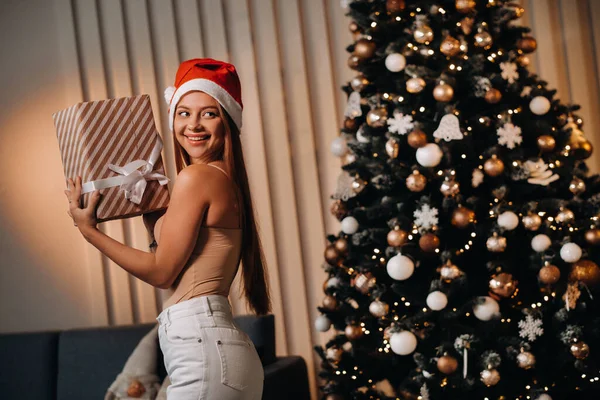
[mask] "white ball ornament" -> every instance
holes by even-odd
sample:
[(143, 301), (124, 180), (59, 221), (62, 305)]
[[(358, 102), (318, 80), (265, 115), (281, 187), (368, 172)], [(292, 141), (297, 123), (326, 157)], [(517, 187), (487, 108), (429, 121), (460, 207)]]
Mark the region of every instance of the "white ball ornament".
[(359, 225), (357, 220), (353, 217), (350, 216), (345, 218), (341, 221), (341, 228), (344, 233), (350, 235), (356, 233), (358, 230)]
[(547, 250), (551, 245), (552, 244), (551, 240), (547, 235), (543, 234), (539, 234), (535, 236), (534, 236), (531, 242), (531, 246), (534, 251), (539, 252), (543, 252)]
[(543, 394), (539, 396), (536, 400), (552, 400), (552, 397), (547, 394)]
[(332, 287), (338, 287), (340, 283), (340, 279), (337, 277), (331, 277), (327, 282), (326, 286), (327, 288)]
[(417, 149), (416, 156), (417, 162), (421, 165), (425, 167), (435, 167), (440, 163), (443, 156), (443, 152), (437, 144), (433, 143), (430, 143), (426, 145)]
[(529, 105), (530, 109), (534, 114), (539, 115), (543, 115), (547, 113), (550, 109), (551, 105), (550, 101), (545, 97), (543, 96), (535, 96), (531, 101)]
[(336, 137), (331, 143), (330, 150), (333, 155), (338, 157), (342, 157), (347, 154), (348, 150), (347, 144), (345, 140), (341, 137)]
[(414, 271), (414, 263), (409, 257), (399, 254), (391, 258), (390, 258), (387, 264), (387, 272), (389, 276), (393, 279), (402, 281), (407, 279), (411, 277)]
[(316, 318), (315, 323), (315, 327), (317, 331), (322, 332), (326, 332), (330, 329), (331, 325), (331, 322), (325, 315), (321, 315)]
[(572, 263), (579, 261), (582, 255), (582, 250), (578, 244), (574, 243), (566, 243), (561, 247), (560, 254), (561, 257), (565, 262)]
[(519, 223), (519, 219), (518, 217), (514, 212), (510, 211), (506, 211), (499, 215), (497, 221), (498, 225), (503, 228), (507, 230), (511, 230), (515, 229), (518, 225)]
[(482, 321), (488, 321), (494, 318), (499, 315), (500, 310), (498, 302), (492, 298), (487, 296), (480, 297), (481, 301), (476, 303), (473, 308), (474, 313), (475, 317)]
[(406, 64), (406, 60), (404, 56), (402, 54), (396, 53), (391, 53), (393, 54), (388, 55), (385, 60), (385, 64), (386, 68), (392, 72), (397, 72), (401, 71), (405, 68)]
[(435, 291), (430, 293), (427, 297), (426, 301), (427, 305), (430, 309), (435, 311), (439, 311), (443, 309), (447, 306), (448, 302), (448, 298), (447, 298), (446, 294), (440, 291)]
[(393, 333), (390, 337), (390, 345), (393, 352), (399, 355), (408, 355), (412, 353), (416, 350), (417, 344), (417, 338), (412, 332), (408, 331), (400, 331), (402, 332)]

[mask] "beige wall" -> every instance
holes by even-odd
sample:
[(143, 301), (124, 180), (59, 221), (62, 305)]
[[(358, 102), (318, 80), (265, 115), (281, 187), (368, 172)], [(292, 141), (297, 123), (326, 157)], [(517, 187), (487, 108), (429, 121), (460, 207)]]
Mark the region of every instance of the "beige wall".
[[(245, 109), (243, 143), (269, 267), (276, 319), (278, 354), (301, 354), (311, 366), (317, 365), (311, 346), (328, 338), (312, 328), (325, 277), (321, 268), (325, 234), (338, 231), (338, 223), (329, 213), (330, 196), (339, 172), (339, 161), (329, 154), (329, 143), (336, 135), (346, 101), (339, 87), (354, 75), (346, 66), (345, 48), (351, 39), (339, 0), (7, 0), (0, 2), (0, 53), (3, 57), (0, 78), (0, 319), (0, 332), (9, 332), (153, 322), (161, 296), (151, 287), (128, 275), (84, 242), (66, 215), (62, 170), (51, 114), (76, 102), (145, 93), (150, 94), (160, 131), (168, 133), (162, 90), (171, 83), (180, 60), (204, 56), (227, 60), (237, 65), (242, 79)], [(558, 91), (563, 100), (581, 103), (587, 136), (600, 148), (599, 96), (600, 28), (590, 22), (600, 17), (600, 2), (592, 0), (527, 0), (524, 22), (532, 26), (540, 48), (533, 58), (533, 68)], [(134, 247), (145, 249), (148, 241), (140, 218), (103, 224), (105, 232)], [(174, 168), (171, 137), (165, 133), (165, 160), (172, 179)], [(236, 313), (244, 313), (244, 305), (232, 295)], [(598, 157), (590, 161), (597, 172)], [(314, 391), (315, 368), (310, 368)]]

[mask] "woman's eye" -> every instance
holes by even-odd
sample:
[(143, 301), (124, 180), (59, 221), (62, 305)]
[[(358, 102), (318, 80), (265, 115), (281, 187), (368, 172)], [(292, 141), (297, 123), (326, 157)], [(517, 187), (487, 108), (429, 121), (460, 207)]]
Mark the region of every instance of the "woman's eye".
[(204, 114), (204, 116), (212, 118), (212, 117), (216, 117), (218, 115), (214, 112), (210, 111), (206, 111)]
[(177, 114), (180, 116), (184, 117), (188, 117), (190, 115), (188, 111), (181, 111)]

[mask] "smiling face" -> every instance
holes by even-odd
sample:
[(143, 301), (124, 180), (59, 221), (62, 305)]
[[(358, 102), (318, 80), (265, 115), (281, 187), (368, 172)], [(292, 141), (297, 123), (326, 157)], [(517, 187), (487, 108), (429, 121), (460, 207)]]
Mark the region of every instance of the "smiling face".
[(175, 111), (174, 126), (174, 134), (176, 139), (179, 144), (188, 155), (191, 164), (202, 163), (207, 163), (221, 158), (225, 141), (225, 131), (221, 114), (219, 110), (218, 103), (214, 98), (204, 92), (194, 91), (184, 95), (179, 102)]

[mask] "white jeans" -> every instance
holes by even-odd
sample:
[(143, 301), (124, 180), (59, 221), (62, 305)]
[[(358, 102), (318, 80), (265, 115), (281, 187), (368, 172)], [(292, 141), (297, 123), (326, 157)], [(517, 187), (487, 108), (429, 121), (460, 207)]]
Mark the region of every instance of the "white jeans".
[(226, 296), (210, 295), (194, 298), (174, 305), (166, 309), (158, 316), (159, 326), (159, 343), (164, 356), (165, 367), (172, 383), (167, 390), (167, 399), (172, 400), (198, 400), (202, 399), (235, 400), (260, 400), (262, 396), (264, 373), (260, 359), (249, 337), (234, 324), (230, 305)]

